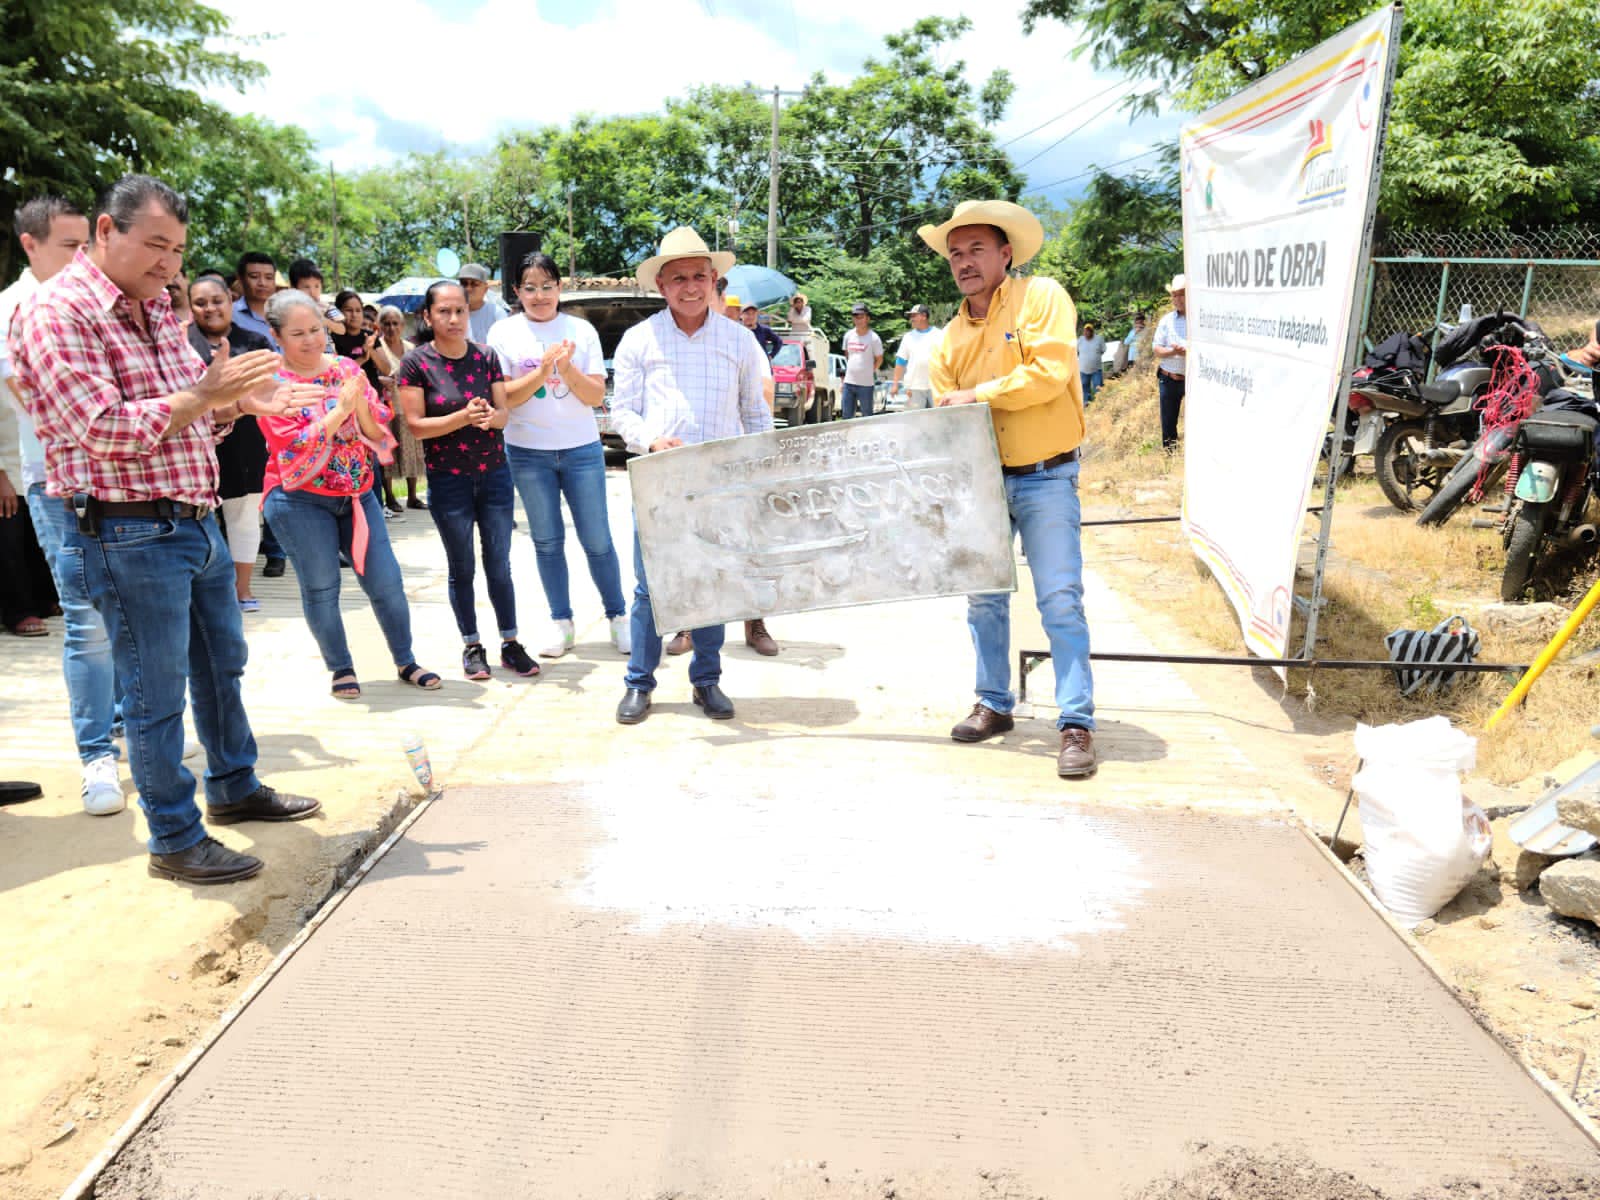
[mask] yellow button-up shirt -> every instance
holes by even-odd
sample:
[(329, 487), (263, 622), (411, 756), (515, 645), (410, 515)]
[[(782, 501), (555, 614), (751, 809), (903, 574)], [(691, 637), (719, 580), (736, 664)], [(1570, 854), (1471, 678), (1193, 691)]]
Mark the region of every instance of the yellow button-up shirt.
[(985, 319), (974, 319), (964, 300), (930, 360), (930, 378), (934, 398), (961, 389), (975, 389), (978, 400), (990, 405), (1002, 463), (1008, 466), (1033, 464), (1079, 447), (1086, 431), (1076, 348), (1076, 308), (1062, 285), (1049, 278), (1007, 279), (996, 290)]

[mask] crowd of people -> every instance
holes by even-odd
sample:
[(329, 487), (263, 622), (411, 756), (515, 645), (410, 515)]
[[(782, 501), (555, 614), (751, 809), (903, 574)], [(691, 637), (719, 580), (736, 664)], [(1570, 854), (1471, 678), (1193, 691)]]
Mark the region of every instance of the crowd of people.
[[(362, 695), (338, 600), (347, 568), (371, 605), (400, 684), (434, 692), (442, 679), (415, 659), (406, 591), (385, 520), (404, 508), (428, 511), (440, 540), (467, 679), (487, 679), (491, 666), (479, 623), (476, 576), (482, 564), (501, 668), (527, 678), (541, 669), (521, 643), (510, 551), (517, 499), (527, 518), (553, 632), (540, 658), (570, 653), (577, 637), (565, 545), (564, 498), (617, 651), (628, 659), (616, 721), (631, 726), (648, 718), (662, 654), (689, 650), (692, 701), (714, 720), (735, 716), (721, 685), (723, 627), (681, 631), (670, 646), (657, 633), (637, 534), (632, 605), (626, 600), (607, 507), (605, 460), (593, 411), (605, 401), (606, 367), (595, 328), (562, 309), (557, 263), (539, 252), (514, 265), (518, 311), (501, 314), (487, 300), (488, 271), (473, 264), (426, 289), (412, 342), (396, 309), (373, 310), (351, 291), (327, 301), (314, 263), (295, 261), (283, 281), (270, 254), (246, 253), (232, 274), (180, 275), (189, 215), (183, 198), (155, 178), (128, 175), (111, 188), (91, 220), (61, 198), (33, 199), (16, 216), (29, 271), (0, 297), (6, 339), (0, 372), (14, 401), (28, 508), (66, 618), (64, 665), (88, 813), (119, 812), (118, 744), (123, 742), (149, 827), (150, 873), (190, 883), (221, 883), (253, 876), (263, 864), (212, 839), (206, 824), (300, 820), (318, 811), (318, 800), (279, 793), (256, 775), (257, 748), (241, 695), (254, 563), (264, 551), (269, 576), (292, 564), (306, 623), (338, 700)], [(913, 407), (981, 402), (992, 406), (1013, 527), (1022, 538), (1057, 667), (1061, 776), (1093, 774), (1093, 706), (1081, 581), (1076, 484), (1085, 395), (1073, 348), (1074, 306), (1057, 283), (1012, 275), (1043, 241), (1038, 220), (1014, 203), (964, 203), (950, 221), (919, 233), (948, 262), (965, 301), (944, 331), (916, 304), (894, 359), (893, 388)], [(733, 258), (681, 227), (635, 273), (643, 291), (660, 293), (666, 306), (624, 333), (614, 357), (613, 429), (639, 454), (772, 429), (772, 353), (754, 307), (722, 293)], [(979, 701), (951, 737), (976, 742), (1010, 729), (1009, 595), (970, 599)], [(864, 304), (846, 341), (846, 389), (863, 388), (885, 354)], [(203, 815), (183, 756), (186, 696), (205, 758)], [(746, 641), (763, 654), (779, 650), (761, 620), (746, 622)], [(803, 294), (791, 303), (790, 328), (810, 325)], [(870, 389), (845, 410), (872, 414)], [(392, 478), (407, 480), (405, 508), (393, 492)]]

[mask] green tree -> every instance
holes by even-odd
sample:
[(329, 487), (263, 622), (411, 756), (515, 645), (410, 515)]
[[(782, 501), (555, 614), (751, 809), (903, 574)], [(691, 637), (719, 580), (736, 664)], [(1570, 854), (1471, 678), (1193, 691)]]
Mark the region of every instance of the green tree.
[[(1400, 226), (1453, 228), (1592, 220), (1600, 214), (1600, 77), (1593, 49), (1600, 40), (1600, 5), (1534, 0), (1511, 6), (1486, 0), (1413, 0), (1406, 7), (1379, 214)], [(1030, 0), (1023, 11), (1026, 29), (1048, 19), (1082, 23), (1090, 35), (1085, 47), (1097, 63), (1155, 82), (1192, 110), (1214, 103), (1302, 53), (1370, 10), (1368, 0)]]
[[(0, 178), (0, 211), (8, 216), (25, 198), (47, 191), (63, 194), (85, 206), (118, 176), (131, 169), (152, 169), (174, 158), (193, 124), (227, 119), (223, 113), (191, 89), (198, 84), (246, 84), (264, 69), (225, 48), (228, 21), (221, 12), (190, 0), (13, 0), (0, 7), (0, 162), (7, 166)], [(8, 236), (0, 253), (0, 280), (12, 277), (19, 250)]]

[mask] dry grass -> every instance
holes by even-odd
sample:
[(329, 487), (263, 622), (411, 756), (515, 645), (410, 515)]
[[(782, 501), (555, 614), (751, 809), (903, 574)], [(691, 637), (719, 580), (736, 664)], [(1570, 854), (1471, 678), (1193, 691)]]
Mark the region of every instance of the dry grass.
[[(1370, 660), (1387, 657), (1382, 638), (1396, 628), (1427, 628), (1458, 612), (1480, 627), (1479, 609), (1496, 600), (1505, 557), (1497, 530), (1474, 529), (1461, 516), (1441, 528), (1424, 529), (1389, 505), (1371, 476), (1355, 478), (1338, 489), (1325, 591), (1327, 604), (1319, 624), (1320, 657)], [(1526, 704), (1490, 734), (1482, 728), (1513, 684), (1508, 675), (1465, 675), (1446, 695), (1403, 698), (1390, 673), (1358, 671), (1291, 672), (1290, 696), (1302, 696), (1314, 684), (1319, 712), (1374, 724), (1414, 720), (1442, 712), (1479, 738), (1479, 772), (1498, 783), (1513, 783), (1593, 746), (1588, 730), (1600, 717), (1600, 668), (1572, 666), (1574, 659), (1600, 646), (1600, 616), (1583, 628), (1532, 691)], [(1089, 414), (1089, 446), (1085, 470), (1091, 501), (1099, 495), (1138, 510), (1137, 496), (1143, 483), (1152, 510), (1175, 511), (1182, 480), (1182, 461), (1160, 452), (1154, 375), (1119, 379), (1103, 390)], [(1239, 653), (1242, 643), (1235, 616), (1223, 593), (1192, 553), (1176, 524), (1119, 530), (1118, 542), (1158, 571), (1140, 585), (1187, 633), (1220, 652)], [(1483, 660), (1529, 664), (1549, 634), (1484, 633)], [(1555, 590), (1571, 604), (1594, 581), (1598, 567), (1592, 557), (1586, 563), (1572, 559), (1557, 576)], [(1308, 540), (1315, 537), (1316, 517), (1306, 525)]]

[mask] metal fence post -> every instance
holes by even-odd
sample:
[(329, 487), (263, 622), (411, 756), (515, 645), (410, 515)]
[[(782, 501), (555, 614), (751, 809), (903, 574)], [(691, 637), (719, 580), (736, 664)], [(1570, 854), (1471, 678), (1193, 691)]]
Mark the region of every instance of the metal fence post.
[(1523, 290), (1519, 312), (1519, 316), (1526, 317), (1528, 313), (1534, 276), (1535, 266), (1531, 260), (1527, 265)]
[(1370, 351), (1372, 347), (1372, 342), (1369, 332), (1369, 325), (1375, 285), (1376, 264), (1369, 260), (1364, 298), (1361, 314), (1360, 330), (1365, 348)]
[(1432, 359), (1431, 351), (1436, 350), (1440, 335), (1440, 325), (1442, 325), (1450, 275), (1450, 263), (1447, 259), (1443, 264), (1440, 285), (1434, 320), (1434, 328), (1430, 339), (1430, 359), (1427, 376), (1429, 382), (1433, 381), (1437, 373), (1437, 368)]

